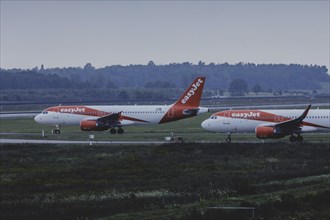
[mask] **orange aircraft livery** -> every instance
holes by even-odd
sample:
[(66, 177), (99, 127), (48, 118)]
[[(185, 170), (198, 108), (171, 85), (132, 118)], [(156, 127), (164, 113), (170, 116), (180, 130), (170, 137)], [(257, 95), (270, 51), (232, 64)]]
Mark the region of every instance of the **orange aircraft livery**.
[(257, 138), (265, 139), (270, 138), (280, 138), (290, 135), (290, 142), (301, 142), (303, 138), (300, 133), (309, 132), (316, 132), (320, 131), (325, 132), (330, 132), (330, 109), (320, 109), (310, 110), (311, 106), (310, 104), (305, 110), (230, 110), (218, 112), (214, 114), (208, 119), (203, 122), (201, 126), (208, 131), (222, 133), (228, 133), (226, 141), (231, 142), (231, 133), (249, 133), (254, 132)]
[(192, 117), (203, 113), (208, 112), (208, 108), (200, 107), (200, 102), (205, 82), (205, 77), (197, 77), (176, 102), (170, 105), (138, 105), (92, 106), (58, 106), (50, 107), (44, 110), (34, 118), (37, 123), (56, 126), (52, 133), (60, 134), (60, 127), (66, 125), (79, 125), (81, 130), (85, 131), (89, 131), (93, 130), (98, 131), (110, 130), (111, 135), (116, 133), (120, 134), (124, 133), (123, 126), (131, 125), (150, 124), (160, 124)]

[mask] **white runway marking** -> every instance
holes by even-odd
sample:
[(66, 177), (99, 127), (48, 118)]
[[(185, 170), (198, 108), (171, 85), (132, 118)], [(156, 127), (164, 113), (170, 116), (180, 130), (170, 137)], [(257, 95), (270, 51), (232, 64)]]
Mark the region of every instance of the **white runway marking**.
[(156, 144), (162, 144), (167, 142), (161, 141), (76, 141), (56, 140), (41, 140), (21, 139), (0, 139), (0, 144), (92, 144), (128, 144), (132, 145), (139, 144), (145, 144), (149, 145)]

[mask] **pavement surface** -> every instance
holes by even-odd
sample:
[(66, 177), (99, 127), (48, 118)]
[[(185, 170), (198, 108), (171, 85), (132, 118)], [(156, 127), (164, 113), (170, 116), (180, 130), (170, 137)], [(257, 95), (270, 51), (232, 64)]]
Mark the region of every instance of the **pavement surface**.
[(0, 139), (0, 144), (49, 144), (87, 144), (91, 145), (96, 144), (114, 144), (118, 145), (123, 144), (136, 145), (140, 144), (147, 145), (162, 144), (167, 143), (169, 142), (159, 141), (98, 141), (92, 140), (88, 141), (77, 141), (57, 140), (44, 140), (40, 139), (36, 140), (28, 139)]

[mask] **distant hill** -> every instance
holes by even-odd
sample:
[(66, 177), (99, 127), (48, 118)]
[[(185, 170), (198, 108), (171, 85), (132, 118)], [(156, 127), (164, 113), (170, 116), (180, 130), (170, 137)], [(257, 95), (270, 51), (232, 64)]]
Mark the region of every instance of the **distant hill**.
[(95, 68), (89, 63), (83, 67), (57, 68), (42, 69), (24, 70), (15, 69), (7, 70), (1, 70), (0, 74), (1, 80), (1, 89), (33, 89), (56, 88), (70, 88), (79, 89), (92, 88), (105, 89), (128, 88), (185, 88), (193, 79), (196, 75), (202, 75), (207, 77), (206, 89), (217, 90), (228, 90), (230, 83), (236, 79), (242, 79), (248, 84), (249, 89), (257, 84), (264, 90), (312, 90), (320, 89), (320, 83), (330, 82), (330, 77), (328, 74), (328, 69), (324, 66), (311, 66), (295, 64), (286, 65), (284, 64), (259, 64), (247, 63), (230, 64), (226, 63), (220, 64), (206, 64), (200, 61), (197, 65), (186, 62), (184, 63), (174, 63), (166, 65), (156, 65), (151, 61), (146, 65), (136, 65), (122, 66), (118, 65), (101, 68)]
[(15, 89), (55, 89), (70, 88), (75, 89), (79, 88), (90, 87), (91, 85), (87, 82), (74, 81), (64, 77), (61, 77), (55, 74), (45, 75), (47, 74), (38, 73), (34, 71), (7, 71), (1, 70), (0, 75), (0, 90)]

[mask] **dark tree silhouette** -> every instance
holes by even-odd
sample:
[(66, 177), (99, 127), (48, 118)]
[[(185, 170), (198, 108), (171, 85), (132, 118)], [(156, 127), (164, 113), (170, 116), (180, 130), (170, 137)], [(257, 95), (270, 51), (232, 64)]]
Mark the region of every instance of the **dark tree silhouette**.
[(253, 86), (251, 90), (258, 95), (258, 93), (262, 91), (262, 89), (260, 85), (258, 84), (257, 84)]
[(241, 79), (237, 79), (233, 80), (230, 84), (229, 91), (230, 92), (232, 96), (241, 96), (248, 92), (248, 85), (245, 80)]

